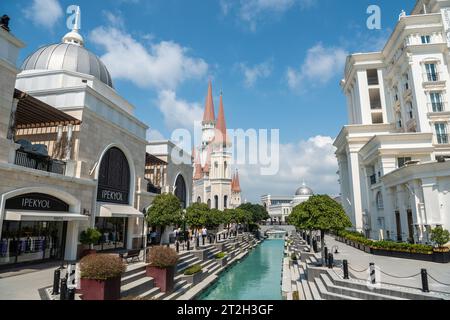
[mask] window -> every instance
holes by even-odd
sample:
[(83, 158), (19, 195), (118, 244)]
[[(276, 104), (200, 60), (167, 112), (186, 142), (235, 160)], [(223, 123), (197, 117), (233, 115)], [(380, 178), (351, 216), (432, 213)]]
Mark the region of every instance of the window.
[(447, 144), (449, 143), (448, 139), (447, 130), (447, 124), (445, 123), (435, 123), (435, 127), (437, 139), (438, 144)]
[(368, 85), (378, 85), (379, 83), (378, 74), (378, 70), (376, 69), (370, 69), (372, 70), (367, 70), (367, 75)]
[(397, 160), (397, 162), (398, 168), (402, 168), (403, 167), (410, 161), (412, 161), (412, 158), (410, 157), (399, 157)]
[(430, 98), (433, 112), (442, 112), (443, 110), (442, 94), (439, 92), (431, 92), (430, 94)]
[(431, 37), (428, 35), (424, 36), (421, 36), (421, 43), (423, 44), (427, 44), (431, 43)]
[(377, 208), (378, 210), (382, 210), (384, 209), (383, 196), (381, 192), (378, 192), (376, 196), (376, 200)]
[(438, 81), (437, 67), (435, 63), (426, 63), (425, 66), (425, 68), (427, 76), (427, 80), (433, 82)]
[(408, 108), (408, 112), (409, 116), (410, 119), (414, 119), (413, 107), (412, 102), (408, 102), (407, 104)]
[(219, 197), (217, 195), (214, 197), (215, 203), (215, 209), (219, 209)]
[(228, 200), (228, 196), (225, 195), (224, 198), (224, 208), (227, 209)]

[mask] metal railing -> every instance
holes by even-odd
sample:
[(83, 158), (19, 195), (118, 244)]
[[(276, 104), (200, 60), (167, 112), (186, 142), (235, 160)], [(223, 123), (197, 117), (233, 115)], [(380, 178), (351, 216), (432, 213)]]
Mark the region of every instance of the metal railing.
[(448, 111), (447, 102), (432, 102), (427, 104), (428, 105), (428, 109), (430, 113), (443, 112)]
[(436, 143), (439, 144), (449, 144), (450, 139), (449, 138), (449, 134), (436, 134)]
[(17, 150), (15, 158), (15, 165), (19, 166), (47, 172), (54, 173), (62, 175), (65, 175), (66, 169), (66, 163), (62, 161), (52, 159), (48, 157), (39, 155), (32, 153), (26, 152), (22, 150)]
[(434, 72), (436, 73), (430, 72), (427, 72), (423, 73), (423, 81), (426, 82), (437, 82), (442, 80), (440, 72)]

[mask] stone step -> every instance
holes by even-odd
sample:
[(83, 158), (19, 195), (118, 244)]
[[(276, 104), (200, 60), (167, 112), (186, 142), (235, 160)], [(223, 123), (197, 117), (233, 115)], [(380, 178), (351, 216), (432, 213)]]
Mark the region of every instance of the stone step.
[(155, 287), (143, 293), (139, 296), (139, 298), (148, 300), (152, 300), (153, 299), (155, 295), (159, 294), (161, 292), (159, 287)]
[(193, 258), (195, 258), (195, 256), (191, 253), (187, 255), (186, 255), (181, 258), (179, 258), (178, 263), (179, 265), (184, 263), (189, 260)]
[(144, 266), (143, 270), (141, 270), (137, 272), (131, 273), (133, 274), (123, 276), (121, 280), (121, 286), (123, 286), (133, 282), (144, 277), (146, 277), (146, 270)]
[(333, 283), (328, 274), (321, 274), (320, 277), (326, 288), (328, 292), (334, 293), (348, 297), (355, 298), (363, 300), (406, 300), (397, 297), (389, 296), (375, 293), (370, 291), (371, 290), (367, 287), (363, 290), (359, 290), (353, 289), (343, 286), (337, 286)]
[[(180, 276), (179, 276), (175, 278), (176, 280), (174, 287), (174, 291), (171, 293), (161, 292), (153, 296), (154, 299), (157, 300), (163, 300), (167, 297), (170, 296), (175, 293), (180, 289), (185, 286), (190, 286), (190, 284), (185, 280), (181, 280)], [(178, 277), (178, 281), (177, 279)]]
[(186, 284), (182, 286), (175, 291), (171, 294), (166, 297), (163, 298), (163, 300), (175, 300), (179, 297), (184, 294), (191, 288), (191, 284), (187, 283)]
[(127, 268), (123, 276), (124, 277), (130, 276), (136, 273), (138, 273), (145, 269), (146, 268), (146, 264), (144, 263), (135, 263), (127, 266)]
[(320, 277), (316, 277), (314, 280), (315, 285), (316, 285), (321, 298), (325, 300), (361, 300), (361, 299), (345, 296), (340, 294), (332, 293), (328, 291), (325, 285), (322, 281)]
[(198, 261), (200, 261), (196, 256), (192, 256), (187, 259), (181, 262), (180, 264), (180, 261), (177, 265), (177, 270), (185, 269), (185, 268), (190, 266), (194, 264)]
[(208, 275), (212, 275), (213, 274), (217, 271), (223, 267), (217, 263), (213, 265), (209, 268), (207, 270)]
[(141, 295), (143, 293), (153, 288), (154, 286), (154, 279), (150, 277), (143, 277), (141, 278), (136, 280), (125, 285), (121, 285), (121, 296), (124, 297), (137, 297)]

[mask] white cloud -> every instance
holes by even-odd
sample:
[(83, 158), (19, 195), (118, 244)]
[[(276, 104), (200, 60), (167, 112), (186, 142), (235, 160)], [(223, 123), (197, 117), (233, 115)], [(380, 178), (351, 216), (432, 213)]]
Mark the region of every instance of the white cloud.
[(147, 141), (153, 141), (166, 140), (161, 132), (155, 129), (148, 129), (147, 132), (146, 137)]
[(181, 128), (185, 128), (192, 131), (194, 128), (194, 123), (197, 121), (201, 121), (203, 112), (202, 108), (200, 104), (187, 102), (187, 101), (178, 99), (175, 92), (171, 90), (163, 90), (159, 92), (158, 99), (156, 103), (158, 107), (162, 113), (164, 117), (165, 123), (168, 128), (172, 130)]
[(32, 5), (24, 10), (24, 14), (26, 18), (32, 21), (35, 25), (44, 27), (48, 29), (52, 29), (58, 21), (63, 15), (63, 10), (58, 0), (33, 0)]
[(240, 69), (244, 76), (244, 82), (246, 86), (246, 87), (250, 88), (254, 86), (257, 80), (263, 78), (267, 78), (271, 75), (273, 68), (273, 66), (271, 62), (266, 62), (252, 66), (249, 66), (245, 63), (241, 63), (238, 65)]
[(275, 176), (265, 176), (261, 175), (259, 166), (240, 166), (241, 186), (243, 189), (243, 198), (253, 202), (260, 202), (260, 197), (266, 194), (290, 196), (294, 194), (297, 188), (300, 187), (303, 181), (318, 194), (324, 194), (337, 195), (339, 191), (338, 177), (336, 173), (338, 169), (337, 161), (334, 154), (333, 138), (325, 136), (316, 136), (306, 140), (302, 140), (297, 143), (285, 144), (280, 144), (280, 168), (279, 173)]
[(307, 86), (323, 85), (327, 83), (337, 75), (343, 72), (343, 70), (348, 53), (343, 47), (325, 47), (320, 43), (308, 50), (307, 55), (300, 69), (289, 67), (287, 71), (287, 79), (289, 87), (294, 90), (301, 89)]
[(280, 15), (297, 6), (302, 10), (312, 6), (319, 0), (242, 0), (238, 1), (226, 0), (221, 0), (220, 3), (222, 14), (227, 15), (234, 8), (236, 8), (238, 18), (249, 26), (250, 30), (255, 31), (257, 27), (257, 24), (267, 19), (267, 16)]
[(114, 78), (128, 80), (142, 88), (170, 89), (174, 89), (182, 82), (190, 79), (203, 77), (208, 72), (208, 65), (203, 59), (193, 58), (188, 55), (188, 49), (172, 41), (162, 41), (158, 43), (151, 43), (148, 48), (127, 33), (114, 27), (98, 27), (91, 32), (90, 37), (92, 42), (102, 47), (106, 52), (101, 58), (108, 68)]

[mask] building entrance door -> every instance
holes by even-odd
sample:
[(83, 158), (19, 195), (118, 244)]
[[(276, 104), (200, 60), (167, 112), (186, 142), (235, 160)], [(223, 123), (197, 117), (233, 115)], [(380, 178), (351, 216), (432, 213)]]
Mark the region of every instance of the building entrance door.
[(414, 243), (414, 224), (412, 210), (407, 210), (408, 229), (409, 236), (408, 240), (410, 243)]
[(402, 237), (402, 233), (401, 220), (400, 213), (401, 212), (397, 211), (395, 213), (396, 218), (397, 236), (397, 241), (401, 242), (403, 241)]

